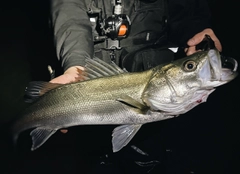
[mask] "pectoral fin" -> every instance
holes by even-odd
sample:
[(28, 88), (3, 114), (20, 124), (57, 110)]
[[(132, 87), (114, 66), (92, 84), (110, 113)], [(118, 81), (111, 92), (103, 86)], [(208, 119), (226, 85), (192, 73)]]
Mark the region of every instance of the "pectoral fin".
[(113, 131), (112, 138), (113, 136), (112, 140), (113, 152), (116, 152), (120, 150), (125, 146), (128, 144), (138, 131), (141, 127), (142, 125), (140, 124), (138, 125), (123, 125), (116, 127)]
[(37, 128), (31, 131), (30, 136), (31, 134), (32, 140), (32, 147), (31, 149), (32, 151), (37, 149), (38, 148), (47, 141), (50, 137), (52, 135), (57, 131), (55, 130), (49, 129), (42, 127), (38, 127), (40, 128)]
[(145, 110), (149, 108), (147, 106), (143, 104), (131, 97), (127, 95), (122, 95), (124, 96), (120, 96), (122, 97), (116, 100), (127, 105), (141, 110)]

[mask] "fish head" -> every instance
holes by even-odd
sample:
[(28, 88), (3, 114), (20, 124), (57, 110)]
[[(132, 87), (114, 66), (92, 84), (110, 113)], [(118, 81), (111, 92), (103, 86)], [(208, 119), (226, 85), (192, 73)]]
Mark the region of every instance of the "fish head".
[(168, 64), (159, 66), (153, 69), (154, 73), (147, 86), (146, 87), (142, 97), (143, 102), (147, 105), (153, 110), (155, 110), (168, 113), (168, 114), (177, 115), (182, 114), (188, 111), (199, 104), (206, 101), (208, 97), (215, 89), (217, 87), (227, 83), (234, 79), (237, 75), (237, 69), (238, 65), (236, 60), (232, 58), (223, 58), (220, 54), (216, 49), (211, 49), (206, 51), (201, 51), (181, 59), (176, 60)]

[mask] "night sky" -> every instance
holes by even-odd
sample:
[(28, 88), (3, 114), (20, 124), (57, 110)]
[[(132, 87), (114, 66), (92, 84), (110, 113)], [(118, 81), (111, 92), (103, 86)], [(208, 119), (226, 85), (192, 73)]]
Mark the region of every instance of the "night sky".
[[(48, 27), (48, 13), (49, 7), (47, 1), (36, 1), (28, 0), (23, 2), (18, 1), (1, 4), (0, 9), (0, 55), (1, 65), (0, 72), (2, 76), (0, 86), (0, 156), (1, 160), (0, 165), (0, 173), (6, 174), (15, 173), (95, 173), (101, 167), (99, 164), (103, 155), (107, 153), (111, 153), (111, 133), (114, 126), (82, 126), (69, 128), (69, 133), (65, 134), (57, 133), (53, 136), (40, 148), (34, 152), (30, 151), (31, 141), (28, 130), (21, 135), (17, 148), (13, 148), (9, 131), (11, 123), (27, 105), (23, 100), (24, 90), (29, 81), (34, 80), (49, 80), (47, 65), (51, 65), (59, 69), (58, 73), (62, 73), (56, 60), (51, 31)], [(151, 134), (157, 133), (162, 146), (168, 151), (164, 163), (164, 171), (168, 171), (168, 173), (183, 173), (206, 174), (210, 173), (223, 174), (229, 174), (240, 173), (239, 167), (240, 157), (240, 143), (239, 139), (240, 127), (240, 106), (239, 102), (240, 96), (240, 79), (238, 76), (234, 81), (220, 87), (210, 95), (207, 102), (198, 106), (189, 112), (177, 118), (158, 123), (152, 123), (143, 126), (131, 143), (136, 143)], [(233, 57), (240, 63), (239, 44), (240, 39), (239, 14), (239, 5), (232, 0), (218, 2), (217, 0), (209, 0), (210, 5), (213, 17), (213, 29), (223, 45), (223, 55)], [(125, 158), (120, 153), (114, 158)]]

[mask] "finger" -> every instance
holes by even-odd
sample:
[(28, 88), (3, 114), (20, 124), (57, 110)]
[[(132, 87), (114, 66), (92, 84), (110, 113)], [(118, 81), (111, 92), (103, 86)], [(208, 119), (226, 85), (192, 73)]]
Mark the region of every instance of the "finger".
[(68, 130), (66, 129), (61, 129), (60, 132), (64, 133), (64, 134), (68, 132)]
[(215, 46), (218, 51), (222, 51), (222, 46), (220, 41), (215, 34), (211, 29), (206, 29), (202, 32), (204, 32), (204, 37), (206, 33), (207, 35), (211, 36), (210, 37), (213, 41)]
[(221, 52), (222, 51), (222, 47), (221, 42), (217, 39), (215, 40), (213, 40), (216, 48), (217, 48), (217, 50)]
[(202, 40), (206, 37), (204, 36), (209, 35), (213, 41), (216, 40), (217, 40), (217, 38), (214, 33), (212, 29), (209, 28), (204, 30), (203, 31), (198, 33), (195, 35), (190, 39), (189, 40), (187, 44), (190, 46), (195, 46), (201, 42), (202, 42)]
[(55, 83), (64, 84), (68, 82), (68, 79), (64, 76), (66, 75), (61, 75), (55, 78), (50, 81), (51, 83)]
[(194, 46), (198, 44), (204, 39), (206, 34), (210, 36), (213, 41), (216, 48), (220, 51), (222, 51), (222, 47), (221, 43), (217, 37), (216, 36), (212, 29), (208, 28), (209, 29), (206, 29), (199, 33), (195, 35), (190, 39), (189, 40), (187, 43), (189, 46)]
[(201, 32), (195, 35), (190, 39), (189, 39), (187, 43), (191, 48), (191, 46), (195, 46), (201, 42), (204, 38), (205, 37), (205, 33), (203, 32)]
[(186, 55), (188, 56), (196, 52), (195, 46), (191, 46), (193, 47), (189, 47), (187, 50)]

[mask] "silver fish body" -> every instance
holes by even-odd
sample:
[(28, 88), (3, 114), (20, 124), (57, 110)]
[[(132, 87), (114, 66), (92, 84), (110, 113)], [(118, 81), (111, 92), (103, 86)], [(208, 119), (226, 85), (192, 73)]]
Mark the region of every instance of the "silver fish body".
[(17, 120), (13, 128), (15, 140), (22, 131), (29, 129), (33, 129), (30, 133), (32, 137), (32, 150), (36, 149), (42, 145), (52, 135), (58, 130), (64, 128), (81, 125), (95, 125), (117, 124), (121, 125), (114, 129), (112, 136), (113, 151), (116, 152), (128, 144), (140, 128), (142, 124), (172, 118), (180, 114), (185, 113), (206, 100), (209, 94), (213, 92), (215, 87), (222, 85), (234, 79), (236, 76), (237, 61), (234, 62), (234, 69), (223, 69), (220, 56), (216, 50), (197, 52), (196, 54), (177, 60), (165, 65), (160, 65), (147, 71), (135, 73), (131, 73), (125, 72), (113, 64), (109, 65), (97, 59), (93, 60), (87, 58), (85, 78), (88, 77), (91, 79), (80, 82), (62, 85), (45, 82), (33, 82), (27, 90), (27, 95), (32, 96), (41, 96), (30, 107), (26, 109), (21, 118)]

